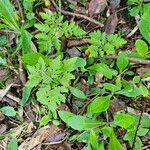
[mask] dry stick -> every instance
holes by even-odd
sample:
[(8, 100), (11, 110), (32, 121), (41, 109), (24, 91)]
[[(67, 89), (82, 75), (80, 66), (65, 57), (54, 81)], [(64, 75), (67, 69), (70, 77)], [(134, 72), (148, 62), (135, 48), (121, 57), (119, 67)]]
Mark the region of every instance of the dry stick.
[(59, 11), (65, 15), (70, 15), (70, 16), (82, 18), (91, 22), (98, 25), (99, 27), (103, 27), (104, 25), (97, 21), (91, 18), (81, 14), (74, 13), (67, 11), (63, 10), (57, 6), (57, 5), (54, 0), (51, 0), (52, 4), (53, 4), (57, 11)]
[[(150, 65), (150, 60), (141, 59), (139, 58), (134, 58), (130, 57), (127, 59), (131, 62), (145, 65)], [(117, 59), (117, 56), (113, 56), (107, 55), (109, 56), (105, 56), (106, 59)]]
[(142, 106), (142, 108), (139, 118), (138, 123), (136, 129), (134, 138), (133, 143), (131, 149), (132, 150), (134, 149), (136, 141), (139, 128), (141, 124), (143, 114), (145, 107), (145, 103), (143, 108)]
[(19, 10), (21, 17), (21, 23), (24, 23), (25, 21), (23, 13), (19, 0), (16, 0), (17, 4), (18, 4)]

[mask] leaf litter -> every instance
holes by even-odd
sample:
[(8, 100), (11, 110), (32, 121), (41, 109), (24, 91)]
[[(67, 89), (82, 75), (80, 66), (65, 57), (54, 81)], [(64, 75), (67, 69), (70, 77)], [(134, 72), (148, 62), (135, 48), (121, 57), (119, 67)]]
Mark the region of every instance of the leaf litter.
[[(0, 60), (4, 61), (5, 57), (7, 62), (0, 68), (0, 140), (0, 147), (6, 149), (8, 145), (12, 143), (14, 136), (17, 140), (18, 150), (45, 149), (51, 149), (66, 150), (88, 148), (88, 142), (91, 149), (101, 149), (98, 147), (103, 147), (111, 149), (112, 143), (116, 143), (116, 148), (132, 149), (141, 146), (139, 142), (143, 142), (143, 149), (148, 149), (149, 145), (149, 133), (146, 127), (150, 127), (148, 122), (139, 119), (139, 124), (132, 124), (139, 130), (132, 139), (127, 139), (132, 136), (127, 135), (123, 139), (122, 135), (126, 134), (121, 125), (125, 126), (121, 120), (123, 115), (132, 121), (132, 116), (137, 116), (133, 119), (142, 118), (149, 118), (149, 95), (142, 98), (139, 96), (134, 99), (124, 96), (129, 94), (129, 92), (121, 95), (114, 93), (125, 89), (127, 90), (141, 92), (144, 96), (150, 87), (149, 72), (149, 65), (134, 62), (143, 59), (149, 60), (149, 50), (145, 55), (142, 50), (140, 53), (132, 54), (132, 57), (137, 57), (136, 61), (128, 63), (122, 73), (107, 79), (107, 75), (111, 72), (105, 72), (102, 67), (100, 72), (93, 73), (94, 71), (83, 65), (79, 68), (75, 68), (74, 72), (76, 77), (74, 81), (70, 80), (69, 84), (71, 83), (73, 91), (70, 90), (65, 103), (61, 103), (57, 108), (57, 112), (64, 111), (65, 117), (54, 113), (53, 116), (49, 116), (48, 125), (44, 126), (38, 126), (42, 116), (48, 113), (46, 106), (36, 101), (37, 97), (36, 93), (39, 89), (39, 87), (34, 88), (26, 95), (25, 107), (19, 106), (22, 99), (23, 88), (25, 87), (28, 80), (28, 73), (33, 65), (32, 64), (27, 72), (26, 66), (22, 60), (22, 53), (19, 52), (21, 48), (18, 42), (19, 38), (16, 32), (9, 33), (8, 31), (0, 32), (3, 35), (8, 35), (8, 43), (0, 46)], [(129, 44), (122, 47), (124, 48), (117, 47), (116, 52), (130, 50), (135, 52), (134, 44), (137, 38), (145, 41), (138, 30), (134, 30), (132, 18), (129, 15), (126, 3), (119, 0), (105, 0), (59, 1), (59, 3), (53, 0), (49, 2), (45, 0), (44, 3), (29, 2), (25, 0), (21, 5), (16, 5), (12, 0), (12, 5), (24, 13), (16, 12), (16, 21), (13, 20), (13, 27), (17, 27), (20, 14), (23, 14), (28, 21), (27, 27), (29, 32), (24, 35), (26, 46), (36, 52), (40, 49), (37, 45), (41, 42), (36, 43), (38, 39), (33, 38), (31, 42), (29, 33), (35, 32), (39, 34), (39, 30), (35, 30), (34, 22), (44, 23), (39, 14), (45, 10), (49, 10), (45, 13), (60, 12), (65, 15), (60, 24), (66, 19), (77, 24), (85, 29), (87, 33), (99, 29), (107, 34), (116, 34), (122, 31), (127, 35), (127, 39), (123, 34)], [(48, 64), (46, 56), (51, 59), (56, 57), (57, 44), (63, 42), (63, 54), (66, 59), (76, 57), (80, 57), (87, 61), (87, 64), (90, 68), (94, 63), (105, 62), (105, 60), (101, 57), (107, 53), (110, 55), (113, 48), (105, 46), (104, 53), (99, 53), (95, 46), (94, 48), (98, 53), (93, 55), (98, 55), (94, 59), (90, 56), (92, 52), (92, 47), (90, 41), (89, 33), (84, 36), (71, 38), (66, 36), (70, 31), (66, 34), (63, 30), (65, 40), (52, 39), (53, 41), (51, 47), (56, 46), (53, 52), (47, 53), (44, 50), (41, 55), (46, 65)], [(93, 116), (90, 113), (95, 110), (89, 109), (89, 106), (94, 106), (95, 100), (98, 96), (107, 96), (110, 92), (112, 97), (110, 102), (101, 100), (103, 107), (96, 111), (101, 111), (100, 114)], [(117, 56), (105, 63), (110, 66), (109, 71), (117, 70), (122, 68), (115, 68)], [(114, 118), (119, 120), (110, 125), (115, 129), (104, 126), (106, 122), (114, 121)], [(120, 77), (124, 78), (123, 84), (120, 88), (120, 82), (114, 79)], [(110, 138), (110, 142), (103, 140), (102, 132), (105, 136)], [(122, 124), (116, 128), (121, 128), (117, 131), (114, 126), (120, 121)], [(63, 33), (57, 33), (58, 28), (54, 28), (56, 37)], [(106, 89), (102, 89), (105, 85), (105, 83), (109, 83)], [(23, 32), (16, 28), (19, 34)], [(140, 84), (139, 89), (133, 89)], [(98, 122), (95, 118), (105, 122)], [(78, 65), (84, 64), (82, 60)], [(45, 87), (46, 82), (40, 87)], [(43, 14), (44, 18), (49, 17)], [(32, 58), (33, 61), (37, 62), (37, 60)], [(9, 107), (9, 110), (2, 110)], [(104, 23), (104, 28), (100, 25)], [(145, 30), (141, 30), (143, 35)], [(139, 132), (143, 130), (143, 135)], [(22, 48), (27, 51), (30, 49)], [(58, 7), (53, 4), (57, 3)], [(28, 66), (33, 63), (29, 62)], [(130, 128), (127, 133), (131, 132)], [(110, 131), (106, 135), (106, 131)], [(140, 141), (138, 138), (142, 136)], [(94, 38), (99, 40), (99, 37)], [(146, 58), (141, 58), (142, 55)], [(60, 89), (65, 91), (67, 89)], [(143, 3), (141, 6), (145, 6)], [(130, 142), (134, 140), (132, 144)]]

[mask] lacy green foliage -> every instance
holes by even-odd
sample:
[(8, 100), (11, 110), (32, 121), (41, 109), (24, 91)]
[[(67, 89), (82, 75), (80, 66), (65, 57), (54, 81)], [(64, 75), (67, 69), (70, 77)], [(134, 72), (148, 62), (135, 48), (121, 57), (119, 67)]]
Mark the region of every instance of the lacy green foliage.
[(41, 50), (47, 50), (45, 51), (51, 52), (51, 50), (55, 48), (56, 49), (59, 51), (61, 50), (61, 37), (63, 36), (67, 37), (74, 36), (79, 37), (85, 34), (85, 31), (83, 30), (77, 25), (73, 22), (69, 23), (68, 21), (63, 21), (64, 19), (62, 15), (58, 15), (57, 13), (40, 13), (41, 17), (44, 21), (44, 23), (41, 23), (35, 24), (35, 26), (39, 31), (40, 29), (40, 33), (36, 34), (36, 36), (40, 51)]
[(89, 43), (91, 44), (89, 48), (90, 53), (90, 57), (93, 57), (102, 56), (106, 53), (107, 54), (113, 54), (115, 53), (115, 49), (116, 49), (124, 45), (125, 43), (126, 45), (126, 41), (117, 34), (114, 34), (108, 35), (104, 33), (103, 34), (100, 30), (96, 30), (98, 31), (95, 31), (90, 34), (90, 38)]
[(79, 67), (84, 67), (86, 63), (85, 62), (83, 59), (76, 57), (62, 61), (59, 56), (55, 59), (53, 59), (46, 64), (42, 58), (39, 58), (39, 60), (36, 66), (29, 66), (28, 64), (27, 68), (29, 73), (29, 79), (27, 83), (26, 82), (26, 87), (32, 87), (30, 88), (36, 87), (39, 89), (38, 90), (36, 94), (37, 98), (38, 101), (42, 104), (47, 106), (50, 112), (52, 112), (54, 117), (56, 117), (56, 111), (57, 107), (61, 102), (65, 102), (66, 98), (66, 94), (68, 93), (68, 89), (70, 84), (70, 81), (76, 77), (70, 72), (74, 71), (74, 70)]

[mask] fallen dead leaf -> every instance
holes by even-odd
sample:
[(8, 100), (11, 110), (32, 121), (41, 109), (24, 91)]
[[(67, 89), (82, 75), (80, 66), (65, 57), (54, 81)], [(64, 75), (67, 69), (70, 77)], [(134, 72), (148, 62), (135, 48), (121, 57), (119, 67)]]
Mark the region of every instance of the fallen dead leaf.
[(66, 142), (65, 142), (60, 146), (59, 146), (58, 150), (71, 150), (71, 146), (70, 143)]
[(95, 81), (98, 87), (102, 87), (103, 85), (103, 81), (104, 83), (103, 78), (103, 74), (102, 74), (98, 72), (95, 74)]
[(125, 102), (120, 102), (114, 99), (115, 100), (111, 100), (110, 103), (109, 111), (113, 114), (114, 114), (119, 111), (122, 110), (126, 110), (126, 106)]
[(46, 126), (38, 130), (37, 131), (31, 138), (27, 138), (19, 147), (19, 150), (25, 150), (23, 149), (27, 150), (30, 150), (34, 148), (36, 146), (40, 144), (42, 144), (43, 141), (49, 136), (51, 136), (56, 133), (60, 130), (57, 126), (52, 125), (50, 126)]
[(110, 15), (107, 20), (105, 26), (105, 33), (108, 34), (113, 34), (115, 31), (116, 27), (118, 23), (118, 18), (116, 13), (114, 13)]
[(0, 134), (4, 133), (7, 129), (7, 126), (4, 124), (0, 124)]
[(6, 96), (2, 99), (2, 103), (6, 102), (7, 103), (11, 106), (13, 107), (17, 107), (17, 102), (15, 102), (15, 101), (11, 99)]
[(2, 113), (1, 111), (0, 114), (0, 121), (2, 121), (6, 118), (5, 117)]
[(147, 67), (139, 67), (141, 68), (137, 68), (137, 71), (136, 69), (137, 74), (141, 77), (143, 77), (143, 75), (147, 72), (149, 68)]
[(62, 131), (59, 131), (53, 134), (54, 135), (50, 135), (45, 139), (44, 143), (52, 143), (62, 141), (65, 137), (66, 134), (61, 132)]
[(77, 6), (76, 6), (74, 10), (75, 13), (84, 14), (86, 14), (86, 10), (85, 7)]
[(112, 11), (118, 8), (120, 3), (120, 0), (109, 0), (110, 6), (110, 7)]
[(89, 14), (89, 16), (92, 17), (95, 15), (99, 14), (104, 11), (107, 5), (107, 1), (105, 0), (91, 0), (89, 4), (89, 10), (88, 8)]

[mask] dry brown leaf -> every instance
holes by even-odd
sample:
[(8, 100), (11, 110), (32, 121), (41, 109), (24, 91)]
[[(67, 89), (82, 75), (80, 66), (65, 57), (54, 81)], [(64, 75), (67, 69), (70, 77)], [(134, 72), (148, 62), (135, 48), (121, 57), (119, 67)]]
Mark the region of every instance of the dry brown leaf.
[(103, 81), (104, 83), (103, 78), (103, 74), (102, 74), (98, 72), (95, 74), (95, 81), (98, 87), (102, 87), (103, 85)]
[(7, 126), (4, 124), (0, 124), (0, 134), (4, 133), (7, 129)]
[(121, 110), (125, 110), (126, 109), (126, 105), (125, 102), (120, 102), (114, 99), (115, 100), (111, 100), (109, 110), (112, 114), (114, 114), (119, 111)]
[(46, 126), (38, 130), (37, 131), (29, 140), (29, 138), (27, 139), (19, 146), (19, 150), (25, 150), (23, 149), (27, 150), (30, 150), (34, 148), (36, 146), (40, 144), (49, 136), (51, 136), (56, 133), (60, 130), (57, 126), (52, 125), (50, 126)]
[(71, 150), (71, 145), (69, 143), (65, 142), (60, 146), (59, 146), (58, 150)]
[(74, 10), (75, 13), (84, 14), (86, 14), (86, 10), (85, 7), (77, 6), (76, 6)]
[(105, 29), (105, 33), (108, 34), (113, 34), (115, 31), (116, 27), (118, 23), (118, 18), (116, 13), (113, 13), (113, 14), (109, 16), (106, 22)]
[(147, 72), (149, 68), (147, 67), (139, 67), (141, 68), (137, 68), (137, 71), (136, 69), (137, 74), (141, 77), (143, 77), (143, 75)]
[(105, 9), (107, 5), (107, 1), (105, 0), (91, 0), (89, 4), (89, 10), (88, 8), (89, 14), (89, 16), (92, 17), (95, 15), (99, 14), (100, 13), (105, 10)]
[(1, 111), (0, 114), (0, 121), (2, 121), (6, 118), (5, 117), (2, 113)]
[(111, 10), (114, 10), (118, 8), (120, 3), (120, 0), (109, 0)]

